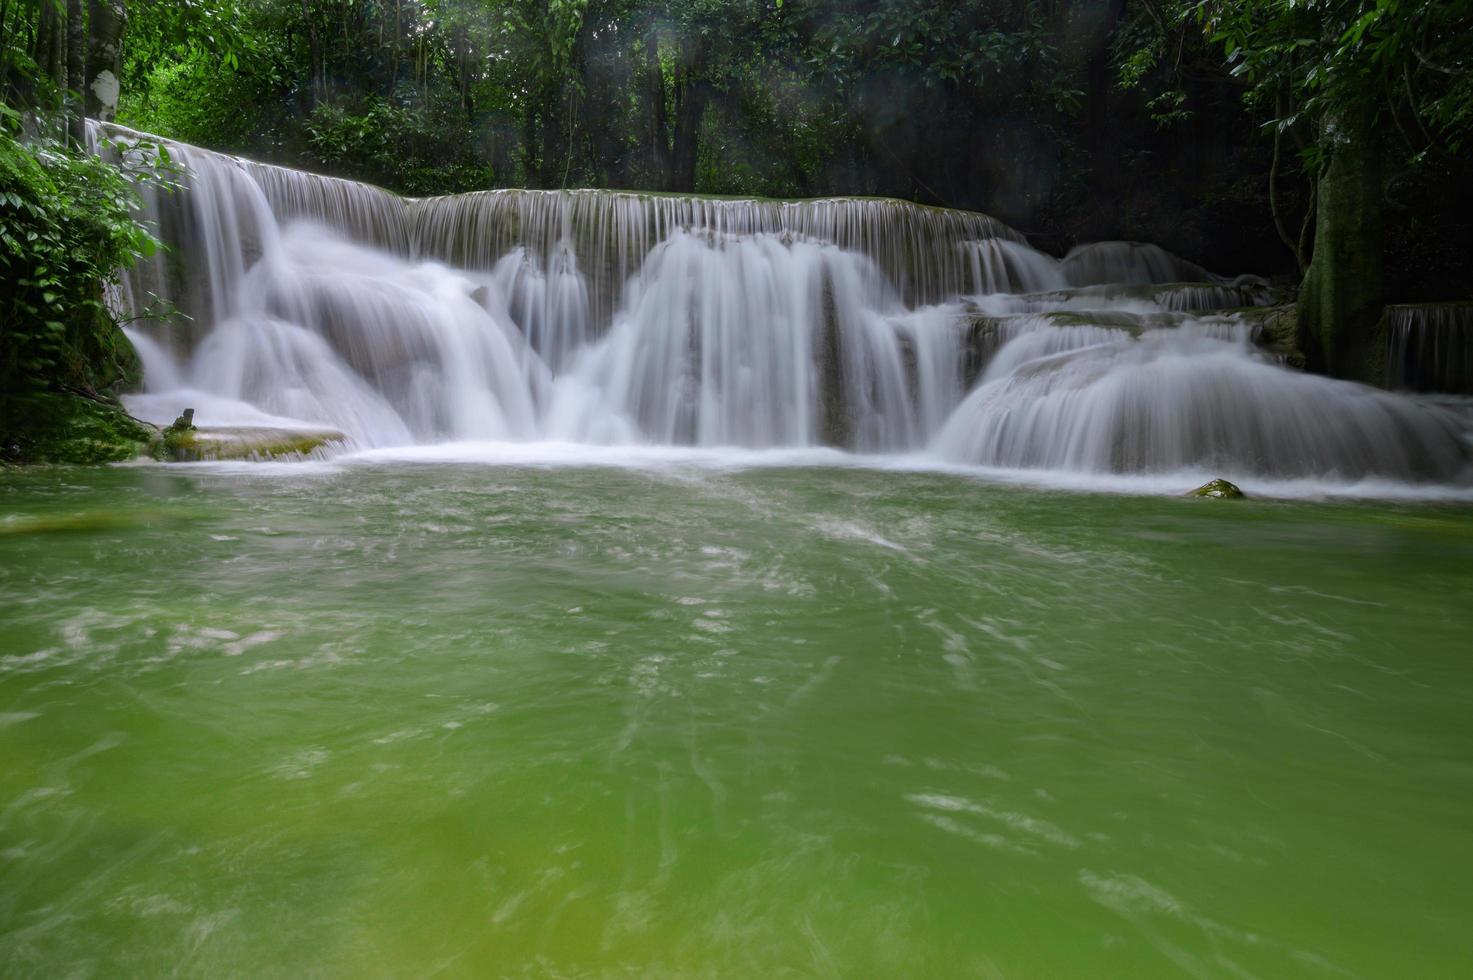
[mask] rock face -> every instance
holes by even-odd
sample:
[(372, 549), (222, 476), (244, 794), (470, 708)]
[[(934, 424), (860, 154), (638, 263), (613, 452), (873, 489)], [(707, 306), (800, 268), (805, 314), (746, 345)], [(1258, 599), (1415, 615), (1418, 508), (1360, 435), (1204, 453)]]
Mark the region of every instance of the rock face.
[(1192, 497), (1222, 499), (1241, 499), (1246, 496), (1237, 486), (1228, 481), (1221, 479), (1215, 479), (1189, 492), (1187, 496)]
[(1279, 358), (1286, 366), (1302, 371), (1306, 363), (1305, 355), (1298, 345), (1298, 308), (1292, 305), (1278, 305), (1262, 307), (1235, 309), (1232, 314), (1243, 321), (1255, 324), (1258, 329), (1254, 340), (1259, 347)]
[(180, 426), (176, 424), (163, 431), (152, 452), (156, 459), (173, 462), (188, 462), (230, 460), (292, 459), (304, 457), (326, 447), (346, 442), (346, 436), (341, 432), (327, 430), (233, 427), (201, 428)]

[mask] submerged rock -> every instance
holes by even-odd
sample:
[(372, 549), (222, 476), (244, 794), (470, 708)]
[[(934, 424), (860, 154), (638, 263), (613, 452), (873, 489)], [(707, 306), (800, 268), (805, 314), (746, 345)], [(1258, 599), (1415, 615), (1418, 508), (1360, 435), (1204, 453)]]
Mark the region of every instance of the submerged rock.
[(0, 517), (0, 539), (32, 535), (75, 534), (82, 535), (124, 531), (160, 525), (177, 525), (180, 519), (180, 511), (173, 508), (130, 508), (41, 514), (14, 514)]
[(1189, 492), (1186, 496), (1221, 499), (1242, 499), (1246, 496), (1239, 487), (1228, 481), (1221, 479), (1215, 479)]
[(182, 462), (233, 460), (287, 459), (304, 457), (329, 446), (346, 442), (347, 437), (337, 430), (291, 429), (256, 427), (186, 427), (175, 425), (163, 431), (153, 448), (154, 457), (163, 461)]

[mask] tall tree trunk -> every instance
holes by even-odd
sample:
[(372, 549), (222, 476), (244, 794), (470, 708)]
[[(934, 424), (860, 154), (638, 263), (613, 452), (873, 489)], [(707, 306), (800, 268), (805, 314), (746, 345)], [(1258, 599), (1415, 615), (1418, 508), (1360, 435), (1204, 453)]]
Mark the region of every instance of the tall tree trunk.
[(673, 138), (670, 191), (694, 192), (696, 169), (698, 160), (700, 130), (709, 96), (709, 87), (703, 80), (691, 78), (688, 73), (677, 90), (677, 103)]
[(64, 107), (67, 82), (67, 36), (64, 6), (54, 14), (49, 48), (48, 75), (54, 84), (58, 97), (58, 108)]
[(711, 89), (704, 77), (708, 52), (708, 42), (699, 39), (692, 48), (688, 42), (682, 42), (680, 49), (680, 61), (676, 67), (674, 122), (670, 155), (670, 185), (665, 189), (690, 193), (694, 191), (696, 168), (698, 160), (700, 130)]
[(646, 134), (653, 180), (658, 190), (671, 190), (673, 182), (673, 160), (667, 134), (667, 96), (662, 65), (660, 59), (658, 34), (652, 30), (646, 37), (644, 75), (645, 101), (647, 107)]
[(523, 110), (521, 151), (522, 159), (522, 182), (524, 187), (531, 188), (538, 186), (539, 171), (538, 146), (538, 113), (529, 99)]
[(324, 73), (322, 44), (316, 27), (308, 0), (301, 0), (303, 20), (309, 42), (310, 98), (309, 109), (313, 108), (322, 101), (324, 94)]
[[(0, 0), (0, 99), (8, 103), (10, 99), (9, 76), (11, 61), (15, 53), (29, 47), (29, 38), (25, 43), (21, 43), (21, 28), (18, 24), (13, 33), (9, 23), (11, 7), (10, 0)], [(24, 22), (24, 10), (19, 17)]]
[(390, 91), (391, 95), (397, 87), (399, 76), (403, 39), (402, 0), (394, 0), (394, 29), (391, 41), (393, 48)]
[(470, 47), (467, 28), (462, 26), (456, 30), (456, 50), (459, 86), (460, 108), (468, 121), (473, 117), (470, 96), (471, 71), (470, 62)]
[(538, 100), (542, 108), (539, 114), (540, 131), (539, 138), (540, 144), (538, 186), (545, 188), (557, 188), (562, 186), (567, 169), (567, 155), (570, 148), (568, 127), (572, 109), (566, 82), (558, 82), (544, 89)]
[(67, 92), (66, 100), (68, 137), (72, 145), (77, 148), (85, 147), (85, 120), (82, 94), (85, 88), (86, 38), (82, 0), (67, 0), (67, 55), (66, 62)]
[(1326, 119), (1322, 137), (1330, 158), (1317, 184), (1317, 213), (1313, 253), (1299, 299), (1299, 335), (1309, 368), (1334, 376), (1381, 383), (1384, 357), (1380, 335), (1384, 302), (1383, 279), (1383, 205), (1379, 145), (1370, 108), (1356, 107)]
[(64, 20), (65, 9), (61, 0), (43, 0), (42, 15), (41, 40), (37, 43), (42, 55), (39, 61), (56, 91), (64, 97), (67, 80), (66, 75), (66, 32)]
[(86, 103), (87, 115), (101, 121), (110, 121), (115, 118), (120, 94), (123, 39), (127, 21), (126, 0), (89, 0), (89, 14), (88, 81), (86, 89)]

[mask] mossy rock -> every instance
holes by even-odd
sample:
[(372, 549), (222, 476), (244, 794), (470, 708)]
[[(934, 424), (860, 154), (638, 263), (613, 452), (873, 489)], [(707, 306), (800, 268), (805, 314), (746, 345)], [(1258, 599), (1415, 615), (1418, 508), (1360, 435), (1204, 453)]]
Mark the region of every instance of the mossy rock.
[(1243, 321), (1256, 325), (1258, 329), (1254, 339), (1258, 346), (1279, 357), (1286, 366), (1303, 370), (1306, 364), (1306, 358), (1299, 346), (1298, 308), (1292, 305), (1279, 305), (1263, 307), (1248, 307), (1222, 311)]
[(117, 404), (72, 393), (40, 391), (0, 397), (0, 459), (9, 464), (96, 464), (122, 461), (139, 456), (156, 436), (156, 431), (130, 416)]
[(1242, 499), (1246, 496), (1240, 488), (1228, 481), (1221, 479), (1215, 479), (1187, 493), (1188, 497), (1219, 499)]
[(152, 447), (152, 456), (163, 461), (185, 462), (244, 460), (298, 459), (308, 456), (319, 450), (346, 442), (347, 436), (335, 430), (321, 430), (239, 427), (197, 427), (176, 425), (165, 429)]

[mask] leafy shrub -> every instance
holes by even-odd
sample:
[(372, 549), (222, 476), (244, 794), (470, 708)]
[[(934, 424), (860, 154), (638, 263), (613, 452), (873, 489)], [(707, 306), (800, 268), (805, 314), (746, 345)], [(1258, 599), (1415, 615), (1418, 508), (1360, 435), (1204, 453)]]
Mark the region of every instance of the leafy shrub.
[(372, 182), (406, 194), (431, 194), (480, 189), (491, 186), (494, 176), (490, 167), (477, 159), (467, 141), (465, 120), (452, 105), (426, 104), (422, 98), (390, 99), (372, 96), (360, 100), (319, 103), (305, 121), (308, 146), (316, 168), (337, 175)]
[(22, 138), (20, 113), (0, 105), (0, 325), (0, 394), (51, 387), (101, 391), (126, 377), (134, 355), (104, 303), (104, 288), (140, 255), (152, 254), (158, 243), (133, 215), (138, 202), (134, 180), (152, 178), (155, 156), (130, 153), (121, 167), (92, 154), (73, 150), (46, 134)]

